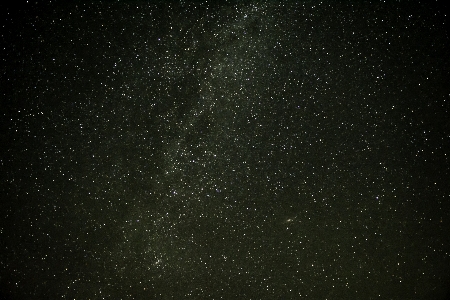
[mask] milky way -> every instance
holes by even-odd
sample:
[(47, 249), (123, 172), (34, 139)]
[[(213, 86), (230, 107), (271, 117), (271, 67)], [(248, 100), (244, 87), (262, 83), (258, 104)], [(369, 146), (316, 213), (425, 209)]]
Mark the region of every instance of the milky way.
[(449, 110), (448, 37), (444, 4), (383, 2), (364, 3), (251, 1), (214, 3), (196, 1), (116, 3), (54, 4), (28, 4), (20, 9), (4, 6), (1, 40), (2, 146), (0, 167), (2, 197), (0, 296), (17, 299), (101, 299), (300, 299), (440, 299), (447, 293), (449, 257)]

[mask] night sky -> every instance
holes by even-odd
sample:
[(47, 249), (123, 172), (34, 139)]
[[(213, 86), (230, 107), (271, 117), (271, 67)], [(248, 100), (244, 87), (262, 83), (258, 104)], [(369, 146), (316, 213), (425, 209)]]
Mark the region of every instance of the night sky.
[(98, 2), (30, 2), (13, 9), (14, 1), (0, 6), (0, 118), (0, 299), (300, 299), (444, 299), (450, 285), (450, 60), (447, 7), (439, 1), (258, 1)]

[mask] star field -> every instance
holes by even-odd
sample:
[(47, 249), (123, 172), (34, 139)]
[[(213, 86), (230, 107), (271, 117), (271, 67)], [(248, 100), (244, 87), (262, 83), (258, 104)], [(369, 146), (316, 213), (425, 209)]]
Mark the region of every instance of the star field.
[(449, 163), (450, 139), (449, 38), (444, 3), (402, 2), (268, 1), (174, 1), (73, 3), (28, 3), (19, 9), (3, 5), (1, 39), (1, 146), (0, 298), (27, 299), (298, 299), (442, 299), (450, 292), (450, 214)]

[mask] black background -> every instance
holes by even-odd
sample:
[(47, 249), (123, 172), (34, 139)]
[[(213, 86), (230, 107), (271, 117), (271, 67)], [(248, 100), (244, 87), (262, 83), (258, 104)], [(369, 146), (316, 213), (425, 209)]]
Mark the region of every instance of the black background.
[(440, 299), (446, 295), (449, 279), (449, 159), (450, 155), (448, 18), (443, 4), (424, 1), (382, 1), (216, 2), (28, 2), (16, 6), (1, 4), (1, 155), (0, 288), (4, 298), (20, 299), (87, 298), (160, 299), (299, 299)]

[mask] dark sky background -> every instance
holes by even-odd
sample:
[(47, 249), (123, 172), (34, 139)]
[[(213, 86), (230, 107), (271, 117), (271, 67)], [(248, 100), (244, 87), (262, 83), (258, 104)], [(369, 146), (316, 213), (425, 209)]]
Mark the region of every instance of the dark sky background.
[(442, 1), (287, 1), (201, 2), (70, 2), (31, 1), (12, 10), (13, 2), (1, 5), (0, 54), (0, 144), (0, 296), (11, 299), (300, 299), (444, 299), (450, 283), (450, 167), (450, 64), (448, 21)]

